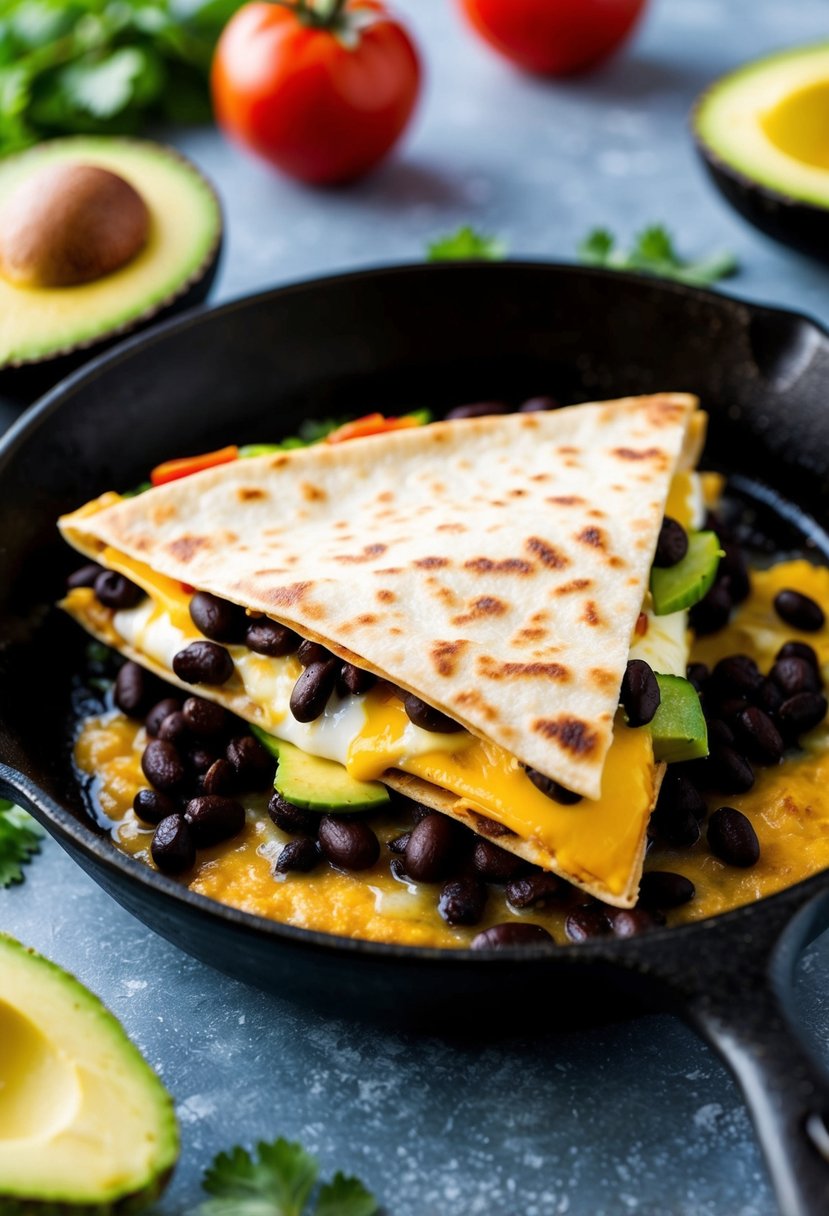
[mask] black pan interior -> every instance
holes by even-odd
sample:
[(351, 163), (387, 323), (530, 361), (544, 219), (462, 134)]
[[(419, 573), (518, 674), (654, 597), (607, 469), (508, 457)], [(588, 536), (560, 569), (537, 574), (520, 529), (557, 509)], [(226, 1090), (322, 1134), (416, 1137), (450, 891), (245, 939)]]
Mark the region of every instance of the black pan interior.
[[(462, 401), (552, 394), (564, 403), (666, 389), (698, 392), (713, 419), (704, 464), (732, 474), (731, 511), (758, 555), (810, 548), (816, 560), (829, 560), (829, 541), (821, 525), (829, 519), (829, 418), (822, 405), (829, 372), (829, 338), (807, 319), (745, 305), (727, 298), (630, 276), (543, 265), (417, 267), (363, 273), (277, 291), (183, 319), (128, 343), (57, 389), (5, 442), (0, 461), (0, 759), (19, 771), (53, 803), (84, 820), (83, 802), (71, 771), (67, 741), (72, 677), (80, 665), (84, 641), (76, 627), (49, 608), (74, 560), (56, 538), (56, 515), (109, 488), (134, 486), (161, 459), (239, 441), (270, 440), (294, 431), (304, 417), (354, 416), (378, 409), (389, 414), (427, 405), (438, 413)], [(302, 935), (263, 925), (198, 901), (170, 901), (171, 884), (144, 870), (125, 882), (123, 870), (80, 846), (80, 860), (127, 905), (173, 939), (235, 973), (272, 987), (285, 968), (273, 965), (273, 936), (293, 945), (287, 958), (302, 952)], [(325, 987), (316, 963), (304, 970), (303, 991)], [(472, 964), (444, 993), (472, 985), (480, 967)], [(360, 952), (367, 962), (383, 953), (365, 945)], [(360, 987), (345, 979), (334, 1004), (345, 1000), (345, 988)], [(566, 950), (569, 967), (577, 965), (579, 950)], [(411, 971), (412, 1001), (418, 986)]]

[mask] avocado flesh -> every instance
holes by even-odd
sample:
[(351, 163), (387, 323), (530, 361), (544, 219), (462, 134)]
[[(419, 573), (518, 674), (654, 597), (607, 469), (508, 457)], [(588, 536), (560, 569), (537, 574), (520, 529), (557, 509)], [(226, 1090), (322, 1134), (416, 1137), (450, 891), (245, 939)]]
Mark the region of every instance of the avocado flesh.
[(700, 100), (693, 125), (704, 153), (759, 185), (786, 198), (829, 208), (829, 42), (787, 51), (748, 64), (716, 82)]
[(178, 1156), (178, 1134), (171, 1097), (112, 1014), (70, 974), (8, 936), (0, 934), (0, 1211), (12, 1216), (46, 1211), (52, 1216), (86, 1213), (102, 1216), (128, 1208), (131, 1212), (155, 1200), (163, 1189)]
[(694, 605), (707, 594), (714, 582), (722, 553), (718, 536), (713, 531), (690, 533), (688, 540), (688, 549), (684, 557), (672, 567), (653, 567), (650, 576), (650, 587), (655, 615), (660, 616), (672, 614)]
[(133, 185), (150, 209), (150, 238), (137, 256), (116, 272), (77, 287), (23, 288), (0, 276), (0, 369), (41, 360), (92, 344), (154, 315), (208, 273), (218, 255), (222, 226), (220, 208), (212, 189), (191, 164), (172, 150), (149, 141), (81, 136), (48, 142), (0, 161), (0, 206), (27, 176), (61, 160), (97, 165), (116, 173)]
[(707, 727), (697, 691), (689, 681), (681, 677), (670, 675), (656, 674), (660, 692), (660, 704), (649, 726), (653, 741), (654, 755), (657, 762), (674, 763), (701, 758), (708, 755)]
[(351, 776), (343, 765), (331, 760), (309, 755), (296, 746), (276, 738), (253, 726), (258, 738), (279, 762), (273, 786), (286, 801), (300, 808), (323, 814), (333, 810), (347, 812), (378, 810), (389, 803), (390, 796), (386, 787), (380, 782), (359, 780)]

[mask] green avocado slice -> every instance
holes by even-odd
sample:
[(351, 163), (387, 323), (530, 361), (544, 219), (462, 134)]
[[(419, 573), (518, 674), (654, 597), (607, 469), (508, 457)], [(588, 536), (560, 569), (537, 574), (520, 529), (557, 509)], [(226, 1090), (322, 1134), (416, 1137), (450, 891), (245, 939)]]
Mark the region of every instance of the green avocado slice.
[(13, 1216), (43, 1212), (53, 1216), (83, 1212), (103, 1216), (147, 1206), (157, 1198), (168, 1181), (180, 1149), (172, 1099), (117, 1020), (76, 978), (10, 937), (0, 933), (0, 1211)]
[(652, 567), (650, 579), (650, 588), (653, 600), (654, 611), (657, 616), (667, 615), (692, 606), (704, 597), (714, 582), (722, 553), (717, 535), (713, 532), (698, 532), (689, 534), (687, 553), (681, 561), (670, 567)]
[(697, 691), (689, 681), (681, 677), (671, 675), (655, 674), (660, 692), (660, 704), (649, 726), (652, 735), (655, 759), (659, 762), (675, 763), (704, 757), (708, 755), (707, 726)]
[(274, 784), (275, 789), (292, 805), (322, 814), (335, 810), (351, 812), (378, 810), (389, 803), (390, 796), (386, 787), (378, 781), (362, 781), (350, 776), (343, 765), (331, 760), (310, 755), (294, 745), (276, 738), (254, 726), (253, 731), (262, 743), (279, 762)]

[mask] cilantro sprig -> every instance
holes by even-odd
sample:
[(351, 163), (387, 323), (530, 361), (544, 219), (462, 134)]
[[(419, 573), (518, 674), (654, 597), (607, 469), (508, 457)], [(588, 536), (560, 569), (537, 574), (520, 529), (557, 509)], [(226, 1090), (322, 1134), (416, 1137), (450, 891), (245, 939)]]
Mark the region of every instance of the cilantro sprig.
[(6, 800), (0, 798), (0, 889), (23, 881), (24, 877), (22, 866), (30, 861), (39, 850), (43, 835), (43, 831), (27, 813)]
[(735, 273), (738, 268), (737, 258), (728, 251), (719, 251), (698, 260), (685, 260), (677, 253), (673, 239), (663, 224), (654, 224), (645, 228), (635, 236), (631, 247), (626, 250), (618, 247), (614, 235), (605, 228), (593, 228), (578, 245), (578, 255), (582, 263), (614, 269), (632, 270), (696, 286), (707, 286)]
[(149, 121), (207, 122), (211, 115), (207, 80), (213, 51), (221, 29), (243, 0), (41, 0), (0, 0), (0, 156), (21, 149), (46, 136), (79, 133), (135, 133)]
[(210, 1197), (199, 1205), (196, 1216), (375, 1216), (379, 1209), (378, 1202), (358, 1179), (337, 1172), (331, 1180), (318, 1186), (319, 1162), (298, 1143), (280, 1138), (271, 1143), (259, 1142), (255, 1155), (240, 1146), (218, 1154), (205, 1172), (202, 1185)]
[(432, 262), (454, 260), (479, 260), (494, 261), (503, 260), (507, 253), (507, 245), (496, 236), (484, 234), (467, 225), (463, 225), (454, 232), (432, 240), (427, 247), (427, 260)]

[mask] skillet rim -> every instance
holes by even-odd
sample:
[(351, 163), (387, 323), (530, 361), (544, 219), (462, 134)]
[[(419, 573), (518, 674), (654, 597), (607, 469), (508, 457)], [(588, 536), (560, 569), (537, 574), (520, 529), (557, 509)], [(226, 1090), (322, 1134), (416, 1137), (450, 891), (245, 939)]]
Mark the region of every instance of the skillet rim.
[[(703, 919), (659, 928), (633, 939), (603, 938), (577, 943), (484, 949), (414, 946), (344, 936), (299, 927), (241, 910), (193, 891), (117, 850), (106, 835), (99, 835), (9, 765), (0, 762), (0, 781), (14, 794), (22, 795), (38, 813), (35, 817), (54, 827), (53, 838), (88, 856), (114, 879), (139, 890), (143, 887), (156, 891), (174, 908), (179, 901), (197, 915), (230, 923), (235, 930), (317, 952), (393, 959), (442, 966), (498, 963), (510, 967), (517, 961), (540, 964), (552, 960), (576, 964), (603, 961), (623, 967), (638, 962), (643, 970), (662, 944), (679, 939), (678, 945), (715, 927), (736, 928), (758, 909), (794, 913), (813, 896), (829, 887), (829, 867), (762, 899)], [(501, 262), (459, 261), (391, 264), (305, 278), (209, 306), (201, 305), (126, 338), (64, 378), (18, 418), (0, 438), (0, 481), (19, 444), (32, 437), (55, 412), (68, 405), (75, 391), (162, 340), (214, 318), (261, 305), (271, 299), (367, 279), (449, 274), (459, 270), (490, 275), (507, 274), (516, 269), (549, 272), (563, 279), (586, 278), (648, 286), (651, 290), (697, 301), (721, 309), (744, 309), (752, 318), (761, 315), (810, 327), (829, 350), (829, 328), (807, 313), (745, 299), (741, 297), (639, 273), (532, 259), (509, 259)]]

